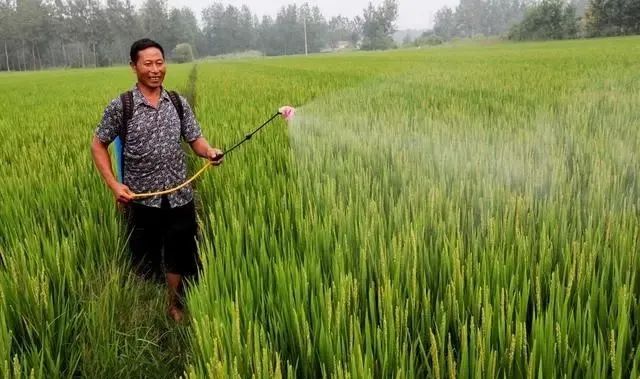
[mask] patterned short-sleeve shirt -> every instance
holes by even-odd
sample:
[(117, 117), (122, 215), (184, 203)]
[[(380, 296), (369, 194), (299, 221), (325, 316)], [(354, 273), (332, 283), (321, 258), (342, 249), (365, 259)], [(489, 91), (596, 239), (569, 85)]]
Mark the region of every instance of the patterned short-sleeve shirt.
[[(132, 89), (133, 95), (133, 108), (132, 117), (127, 126), (127, 137), (123, 152), (124, 165), (123, 182), (135, 193), (142, 193), (162, 191), (181, 185), (187, 180), (187, 172), (186, 155), (181, 145), (181, 141), (192, 142), (202, 135), (201, 129), (189, 104), (183, 96), (179, 96), (184, 108), (184, 116), (181, 124), (178, 112), (164, 87), (157, 108), (153, 107), (135, 85)], [(97, 138), (104, 143), (110, 144), (119, 134), (123, 110), (121, 99), (117, 97), (111, 101), (104, 111), (102, 118), (95, 131)], [(170, 207), (183, 206), (193, 199), (193, 188), (189, 185), (167, 195)], [(134, 199), (135, 202), (152, 207), (161, 207), (161, 196)]]

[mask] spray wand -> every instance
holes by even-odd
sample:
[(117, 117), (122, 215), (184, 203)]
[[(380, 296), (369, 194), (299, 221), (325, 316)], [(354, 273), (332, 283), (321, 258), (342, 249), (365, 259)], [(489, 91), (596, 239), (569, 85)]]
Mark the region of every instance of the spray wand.
[[(216, 159), (216, 161), (220, 159), (247, 141), (251, 139), (253, 135), (257, 133), (257, 132), (276, 118), (277, 116), (282, 114), (285, 119), (288, 121), (293, 114), (294, 111), (292, 107), (283, 107), (268, 120), (255, 130), (245, 136), (245, 138), (232, 147), (228, 149)], [(288, 113), (284, 114), (285, 108)]]
[(210, 160), (195, 174), (187, 181), (176, 187), (166, 190), (157, 192), (134, 194), (135, 199), (162, 195), (174, 192), (186, 186), (194, 180), (203, 172), (214, 163), (218, 161), (235, 149), (252, 138), (254, 134), (255, 134), (280, 115), (287, 121), (291, 120), (295, 113), (295, 108), (288, 106), (283, 106), (270, 118), (254, 131), (248, 134), (240, 141), (230, 148), (225, 151), (214, 160)]

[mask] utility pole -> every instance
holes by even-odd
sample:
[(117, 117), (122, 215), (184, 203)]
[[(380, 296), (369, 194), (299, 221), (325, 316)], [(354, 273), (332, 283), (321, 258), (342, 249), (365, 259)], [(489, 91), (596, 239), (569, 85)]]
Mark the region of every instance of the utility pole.
[(307, 36), (306, 23), (306, 12), (304, 15), (303, 23), (304, 27), (304, 31), (305, 49), (305, 56), (309, 55), (308, 54)]

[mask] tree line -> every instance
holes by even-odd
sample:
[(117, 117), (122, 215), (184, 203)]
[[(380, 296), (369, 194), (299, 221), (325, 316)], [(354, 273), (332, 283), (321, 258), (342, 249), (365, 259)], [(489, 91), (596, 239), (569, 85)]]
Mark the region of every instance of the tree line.
[(162, 44), (168, 57), (180, 61), (212, 56), (250, 51), (257, 51), (265, 55), (285, 55), (317, 52), (346, 45), (363, 49), (386, 49), (392, 45), (391, 35), (396, 31), (395, 22), (398, 15), (398, 0), (385, 0), (376, 7), (370, 2), (362, 14), (352, 18), (337, 16), (327, 19), (317, 6), (290, 4), (282, 7), (273, 15), (264, 15), (260, 18), (246, 6), (238, 7), (215, 1), (201, 12), (201, 27), (197, 21), (196, 14), (189, 8), (170, 8), (165, 0), (145, 0), (138, 10), (127, 0), (0, 0), (0, 70), (36, 70), (54, 67), (101, 67), (129, 63), (129, 46), (134, 40), (144, 37), (151, 38)]
[[(165, 0), (146, 0), (137, 10), (129, 0), (0, 0), (0, 70), (35, 70), (53, 67), (101, 67), (129, 63), (128, 51), (131, 42), (142, 37), (154, 38), (163, 45), (169, 58), (178, 61), (251, 51), (270, 56), (319, 52), (345, 46), (366, 50), (388, 49), (397, 46), (392, 37), (397, 30), (398, 0), (381, 0), (377, 6), (370, 2), (360, 15), (353, 17), (335, 16), (327, 19), (317, 6), (290, 4), (279, 8), (275, 14), (258, 16), (247, 6), (238, 7), (215, 1), (201, 12), (201, 26), (191, 8), (170, 8)], [(495, 36), (516, 40), (580, 38), (640, 34), (640, 0), (460, 0), (456, 7), (443, 7), (434, 15), (434, 28), (426, 32), (417, 41), (404, 41), (416, 45), (438, 43), (453, 39)]]
[(447, 41), (456, 38), (472, 38), (478, 36), (497, 36), (513, 40), (543, 40), (616, 36), (640, 34), (640, 0), (461, 0), (454, 9), (446, 6), (438, 10), (434, 18), (434, 28), (422, 35), (422, 43)]

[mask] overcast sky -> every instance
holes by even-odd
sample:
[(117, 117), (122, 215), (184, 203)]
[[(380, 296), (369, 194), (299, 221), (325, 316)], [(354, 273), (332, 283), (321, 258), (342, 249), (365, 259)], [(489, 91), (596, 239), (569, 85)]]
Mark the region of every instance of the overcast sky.
[[(410, 28), (417, 29), (430, 28), (433, 23), (433, 14), (443, 6), (448, 5), (453, 8), (458, 4), (460, 0), (399, 0), (399, 14), (396, 24), (399, 29), (405, 29)], [(263, 14), (269, 14), (275, 17), (280, 7), (294, 3), (299, 5), (304, 3), (304, 0), (205, 0), (168, 0), (169, 7), (181, 8), (187, 6), (195, 12), (198, 19), (200, 19), (202, 9), (218, 1), (224, 4), (229, 4), (239, 7), (245, 4), (261, 19)], [(328, 20), (333, 16), (340, 14), (347, 17), (362, 15), (363, 9), (367, 7), (369, 0), (307, 0), (311, 6), (317, 5)], [(375, 5), (381, 4), (384, 0), (370, 0)], [(132, 0), (138, 7), (144, 0)]]

